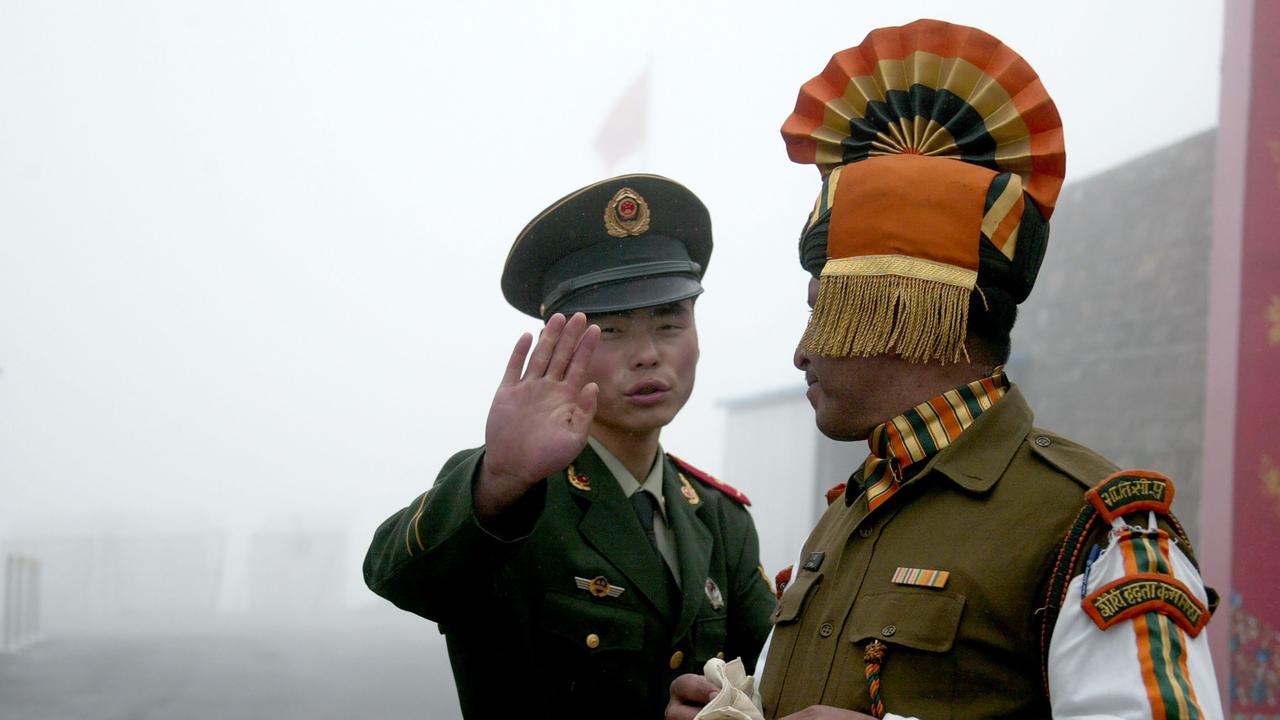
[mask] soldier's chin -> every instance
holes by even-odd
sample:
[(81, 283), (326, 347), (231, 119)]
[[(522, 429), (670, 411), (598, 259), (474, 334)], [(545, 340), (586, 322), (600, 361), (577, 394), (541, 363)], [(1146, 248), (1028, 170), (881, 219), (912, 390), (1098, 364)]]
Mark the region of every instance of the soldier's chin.
[(818, 428), (824, 435), (833, 440), (840, 441), (858, 441), (865, 440), (869, 435), (871, 428), (860, 427), (846, 416), (837, 413), (826, 411), (822, 405), (818, 404), (815, 408), (815, 421)]

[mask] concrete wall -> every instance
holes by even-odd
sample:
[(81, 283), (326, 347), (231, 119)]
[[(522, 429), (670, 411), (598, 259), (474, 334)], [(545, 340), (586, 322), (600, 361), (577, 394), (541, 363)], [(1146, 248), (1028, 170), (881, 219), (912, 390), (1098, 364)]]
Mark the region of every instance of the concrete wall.
[(1010, 366), (1011, 379), (1022, 387), (1036, 413), (1036, 423), (1090, 446), (1123, 467), (1152, 468), (1168, 474), (1176, 483), (1175, 509), (1193, 539), (1197, 539), (1203, 430), (1205, 350), (1214, 142), (1211, 130), (1105, 173), (1065, 186), (1053, 218), (1048, 254), (1035, 289), (1023, 308), (1013, 336), (1017, 361)]

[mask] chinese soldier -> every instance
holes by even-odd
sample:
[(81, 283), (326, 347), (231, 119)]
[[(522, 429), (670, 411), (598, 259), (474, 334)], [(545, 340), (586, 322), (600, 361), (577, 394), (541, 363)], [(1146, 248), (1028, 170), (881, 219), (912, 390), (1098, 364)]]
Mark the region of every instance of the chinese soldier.
[(716, 657), (741, 658), (752, 668), (768, 631), (776, 599), (758, 564), (758, 540), (745, 496), (662, 449), (658, 437), (691, 395), (699, 353), (694, 307), (712, 248), (709, 213), (696, 196), (674, 181), (652, 175), (626, 175), (584, 187), (553, 204), (530, 222), (515, 240), (502, 275), (503, 294), (515, 308), (546, 323), (536, 342), (528, 333), (518, 340), (490, 408), (483, 447), (458, 453), (446, 462), (434, 485), (378, 528), (363, 567), (368, 587), (400, 607), (436, 622), (445, 635), (463, 712), (468, 717), (661, 717), (672, 679)]
[[(1201, 580), (1190, 544), (1170, 510), (1175, 486), (1156, 471), (1119, 469), (1088, 449), (1034, 425), (1029, 403), (1004, 373), (1016, 309), (1031, 291), (1046, 250), (1048, 223), (1065, 171), (1062, 126), (1054, 104), (1028, 63), (992, 36), (972, 28), (923, 20), (871, 32), (861, 46), (835, 54), (823, 73), (806, 83), (782, 131), (792, 160), (818, 165), (823, 184), (800, 241), (801, 263), (809, 273), (810, 320), (795, 355), (821, 430), (835, 439), (868, 442), (870, 454), (844, 487), (828, 494), (831, 503), (806, 542), (772, 619), (774, 629), (759, 685), (765, 718), (1221, 718), (1222, 712), (1204, 629), (1216, 600)], [(675, 683), (668, 718), (690, 718), (712, 692), (705, 680), (690, 674)], [(1108, 383), (1104, 372), (1082, 376), (1080, 383)]]

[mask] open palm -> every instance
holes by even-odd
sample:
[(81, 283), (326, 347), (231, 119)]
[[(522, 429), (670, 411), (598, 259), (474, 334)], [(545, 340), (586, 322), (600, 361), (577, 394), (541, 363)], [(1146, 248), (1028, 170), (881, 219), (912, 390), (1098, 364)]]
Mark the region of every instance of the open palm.
[(586, 381), (587, 369), (600, 335), (599, 327), (588, 325), (585, 315), (578, 313), (568, 320), (558, 313), (549, 320), (525, 366), (525, 360), (533, 341), (529, 334), (523, 335), (517, 342), (491, 406), (486, 426), (486, 452), (481, 484), (477, 489), (477, 510), (500, 511), (543, 478), (565, 468), (586, 446), (588, 429), (595, 414), (598, 386)]

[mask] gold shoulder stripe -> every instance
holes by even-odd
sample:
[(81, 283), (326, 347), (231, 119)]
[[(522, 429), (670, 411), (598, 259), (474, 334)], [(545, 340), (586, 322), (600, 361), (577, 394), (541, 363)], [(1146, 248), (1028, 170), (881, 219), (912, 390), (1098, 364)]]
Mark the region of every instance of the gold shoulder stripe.
[(410, 543), (409, 535), (411, 528), (420, 551), (425, 549), (421, 540), (418, 525), (425, 508), (425, 503), (432, 491), (429, 490), (422, 494), (419, 506), (414, 515), (406, 526), (405, 535), (405, 539), (406, 549), (411, 558), (414, 554)]

